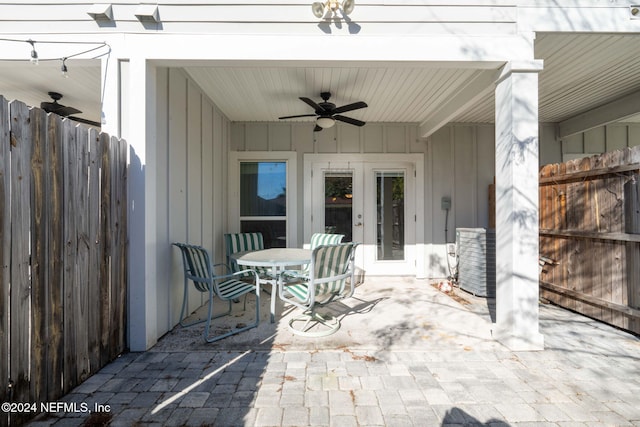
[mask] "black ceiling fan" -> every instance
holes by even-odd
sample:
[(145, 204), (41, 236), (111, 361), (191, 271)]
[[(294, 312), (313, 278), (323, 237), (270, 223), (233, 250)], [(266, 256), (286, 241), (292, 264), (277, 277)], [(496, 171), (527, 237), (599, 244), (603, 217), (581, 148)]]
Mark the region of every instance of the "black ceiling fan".
[(73, 116), (71, 115), (83, 113), (82, 111), (77, 109), (73, 107), (62, 105), (57, 102), (64, 97), (59, 93), (51, 91), (47, 93), (53, 100), (53, 102), (41, 102), (41, 107), (45, 112), (49, 113), (53, 113), (71, 120), (86, 124), (93, 126), (99, 127), (102, 125), (97, 122)]
[(305, 97), (298, 98), (314, 109), (315, 113), (280, 117), (278, 119), (287, 119), (303, 117), (310, 117), (317, 116), (316, 123), (314, 131), (321, 131), (322, 129), (332, 127), (336, 120), (356, 126), (364, 126), (365, 122), (352, 118), (341, 115), (342, 113), (368, 107), (366, 103), (361, 101), (338, 107), (333, 103), (329, 102), (331, 96), (331, 92), (322, 92), (320, 95), (324, 102), (317, 103), (310, 99)]

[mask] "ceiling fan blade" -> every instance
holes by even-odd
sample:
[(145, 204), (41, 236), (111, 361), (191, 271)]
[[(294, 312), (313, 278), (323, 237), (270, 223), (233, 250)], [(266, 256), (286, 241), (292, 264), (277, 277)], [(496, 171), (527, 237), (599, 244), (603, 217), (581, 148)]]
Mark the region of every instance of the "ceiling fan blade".
[(316, 124), (313, 131), (316, 132), (322, 131), (323, 129), (323, 128)]
[(357, 126), (364, 126), (366, 123), (362, 121), (348, 117), (339, 115), (334, 115), (333, 118), (340, 121)]
[(79, 114), (83, 112), (73, 107), (67, 106), (61, 106), (61, 108), (56, 111), (55, 112), (55, 113), (64, 117), (66, 117), (73, 114)]
[(314, 117), (317, 115), (315, 114), (302, 114), (304, 115), (299, 115), (287, 116), (279, 117), (279, 119), (287, 119), (303, 117)]
[(78, 117), (68, 116), (67, 118), (74, 121), (85, 124), (93, 126), (100, 128), (101, 127), (101, 123)]
[(42, 102), (41, 107), (45, 112), (49, 113), (53, 113), (64, 117), (68, 116), (72, 114), (78, 114), (83, 112), (73, 107), (66, 106), (59, 104), (56, 102)]
[(314, 101), (308, 98), (304, 97), (299, 97), (300, 101), (301, 100), (313, 108), (317, 112), (321, 112), (325, 111), (323, 108)]
[(368, 105), (364, 102), (361, 101), (335, 108), (332, 113), (335, 114), (339, 114), (345, 112), (354, 110), (368, 107)]

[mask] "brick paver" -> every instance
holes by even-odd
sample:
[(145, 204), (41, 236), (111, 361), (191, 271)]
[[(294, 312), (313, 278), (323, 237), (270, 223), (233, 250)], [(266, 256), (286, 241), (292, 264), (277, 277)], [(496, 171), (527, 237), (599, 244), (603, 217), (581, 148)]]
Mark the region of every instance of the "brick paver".
[(541, 329), (545, 337), (546, 350), (538, 352), (513, 352), (503, 348), (434, 348), (428, 351), (374, 349), (290, 350), (280, 348), (250, 351), (156, 351), (123, 355), (62, 399), (67, 402), (99, 404), (105, 413), (48, 413), (34, 419), (30, 426), (78, 426), (100, 415), (108, 417), (112, 426), (389, 426), (473, 425), (518, 426), (640, 426), (640, 340), (636, 337), (555, 307), (544, 306), (541, 310)]

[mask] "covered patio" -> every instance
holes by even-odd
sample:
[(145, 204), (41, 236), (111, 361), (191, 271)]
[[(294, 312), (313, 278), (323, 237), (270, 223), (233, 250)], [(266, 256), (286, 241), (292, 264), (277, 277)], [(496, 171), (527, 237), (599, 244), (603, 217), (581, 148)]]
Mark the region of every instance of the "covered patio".
[[(294, 0), (284, 4), (257, 2), (180, 4), (165, 0), (153, 7), (130, 1), (109, 5), (99, 15), (85, 4), (28, 3), (18, 9), (7, 3), (0, 5), (10, 18), (4, 37), (0, 93), (37, 106), (53, 88), (64, 95), (64, 104), (77, 107), (109, 133), (129, 142), (129, 243), (128, 346), (135, 351), (147, 350), (178, 322), (180, 269), (170, 243), (183, 240), (210, 248), (217, 262), (223, 258), (222, 233), (241, 231), (238, 165), (244, 161), (278, 161), (287, 164), (287, 185), (286, 245), (298, 248), (324, 226), (313, 202), (324, 198), (323, 194), (307, 200), (315, 185), (313, 171), (334, 171), (336, 162), (348, 158), (337, 170), (394, 172), (407, 178), (406, 199), (416, 203), (406, 212), (404, 266), (395, 269), (414, 279), (446, 277), (447, 244), (453, 240), (446, 227), (488, 227), (487, 185), (496, 182), (497, 289), (495, 338), (514, 349), (541, 349), (545, 346), (538, 325), (538, 241), (537, 170), (540, 164), (636, 144), (638, 132), (638, 26), (637, 13), (630, 1), (560, 5), (554, 0), (439, 5), (433, 2), (373, 2), (359, 5), (351, 14), (314, 19), (307, 2)], [(285, 121), (278, 118), (305, 112), (299, 97), (314, 97), (331, 90), (338, 105), (365, 100), (369, 106), (353, 114), (368, 125), (360, 128), (343, 124), (314, 133), (314, 119)], [(376, 219), (365, 215), (375, 211), (373, 202), (353, 214), (353, 230), (363, 229), (361, 242), (369, 254), (376, 254)], [(77, 40), (109, 47), (97, 57), (77, 50)], [(49, 73), (63, 65), (71, 79), (53, 83)], [(39, 53), (42, 66), (33, 68), (28, 55), (32, 48)], [(196, 292), (190, 296), (189, 307), (194, 310), (204, 302)], [(383, 263), (371, 256), (368, 272)]]
[[(275, 426), (344, 426), (357, 425), (416, 426), (434, 425), (549, 426), (577, 425), (602, 426), (632, 426), (640, 424), (640, 403), (639, 338), (549, 304), (540, 304), (540, 329), (545, 337), (545, 352), (513, 352), (490, 337), (492, 302), (457, 289), (451, 296), (420, 280), (378, 277), (365, 280), (358, 288), (354, 297), (339, 304), (335, 312), (342, 317), (342, 329), (334, 335), (320, 339), (294, 338), (285, 326), (291, 311), (279, 305), (277, 324), (268, 323), (268, 297), (263, 298), (262, 322), (258, 328), (212, 344), (204, 344), (200, 327), (174, 328), (146, 353), (126, 353), (67, 395), (63, 401), (109, 405), (110, 412), (87, 414), (48, 414), (33, 421), (30, 426), (70, 425), (88, 421), (110, 420), (113, 425), (137, 425), (233, 426), (238, 425)], [(218, 322), (224, 328), (244, 321), (240, 304), (234, 305), (234, 315)]]

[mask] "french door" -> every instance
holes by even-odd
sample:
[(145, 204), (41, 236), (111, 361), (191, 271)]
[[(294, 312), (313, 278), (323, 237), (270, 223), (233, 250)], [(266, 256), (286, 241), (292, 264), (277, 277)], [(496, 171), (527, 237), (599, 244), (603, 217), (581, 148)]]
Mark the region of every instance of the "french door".
[(416, 275), (416, 163), (413, 159), (398, 157), (381, 161), (380, 156), (372, 157), (362, 156), (351, 159), (332, 158), (322, 155), (306, 155), (305, 163), (305, 240), (309, 240), (311, 233), (324, 232), (345, 234), (344, 241), (352, 241), (361, 243), (357, 252), (356, 262), (368, 275)]

